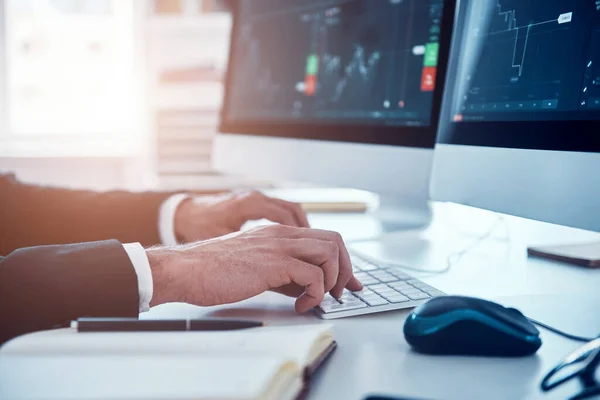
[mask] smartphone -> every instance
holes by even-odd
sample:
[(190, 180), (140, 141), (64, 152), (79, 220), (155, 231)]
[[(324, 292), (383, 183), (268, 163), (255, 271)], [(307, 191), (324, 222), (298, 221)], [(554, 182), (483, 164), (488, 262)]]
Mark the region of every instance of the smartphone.
[(600, 268), (600, 242), (591, 243), (571, 245), (530, 247), (528, 250), (528, 255), (530, 256), (548, 259), (572, 264), (589, 268)]

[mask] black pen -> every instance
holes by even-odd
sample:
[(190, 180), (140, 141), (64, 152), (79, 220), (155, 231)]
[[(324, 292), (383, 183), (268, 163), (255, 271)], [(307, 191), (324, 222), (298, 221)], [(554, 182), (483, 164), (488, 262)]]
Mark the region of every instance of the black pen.
[(71, 327), (76, 328), (78, 332), (169, 332), (192, 331), (227, 331), (263, 327), (265, 323), (257, 321), (224, 319), (195, 319), (173, 320), (141, 320), (133, 318), (81, 318), (72, 322)]

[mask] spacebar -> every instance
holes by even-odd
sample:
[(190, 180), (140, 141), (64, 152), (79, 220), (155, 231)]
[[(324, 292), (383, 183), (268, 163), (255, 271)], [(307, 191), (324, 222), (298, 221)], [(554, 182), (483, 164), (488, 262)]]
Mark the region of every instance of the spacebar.
[(367, 307), (367, 305), (361, 302), (351, 302), (353, 303), (335, 304), (329, 305), (319, 306), (323, 313), (331, 313), (351, 310), (363, 308)]

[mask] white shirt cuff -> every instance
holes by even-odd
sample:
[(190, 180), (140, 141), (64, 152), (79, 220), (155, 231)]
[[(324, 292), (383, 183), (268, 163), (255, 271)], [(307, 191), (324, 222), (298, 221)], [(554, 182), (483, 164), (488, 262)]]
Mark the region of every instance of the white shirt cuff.
[(131, 243), (129, 244), (124, 244), (123, 247), (129, 257), (137, 275), (138, 280), (139, 302), (139, 312), (145, 312), (149, 310), (153, 294), (153, 280), (149, 260), (144, 249), (140, 243)]
[(175, 214), (179, 206), (182, 202), (191, 197), (186, 194), (178, 194), (173, 196), (172, 196), (162, 203), (159, 213), (158, 225), (159, 236), (162, 243), (167, 246), (173, 246), (178, 244), (175, 229)]

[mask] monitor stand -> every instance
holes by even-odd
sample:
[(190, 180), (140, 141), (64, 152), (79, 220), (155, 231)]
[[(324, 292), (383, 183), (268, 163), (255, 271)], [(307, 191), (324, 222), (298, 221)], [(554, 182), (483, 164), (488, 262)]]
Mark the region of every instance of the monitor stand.
[(428, 200), (408, 202), (392, 198), (380, 197), (378, 206), (364, 213), (314, 213), (309, 216), (311, 227), (339, 232), (344, 238), (346, 242), (359, 242), (380, 239), (388, 234), (400, 231), (425, 228), (429, 226), (432, 220), (432, 210)]
[(390, 198), (380, 197), (380, 203), (378, 208), (370, 213), (377, 219), (384, 233), (390, 233), (404, 230), (424, 228), (430, 225), (433, 215), (429, 201), (425, 199), (418, 201), (411, 202)]

